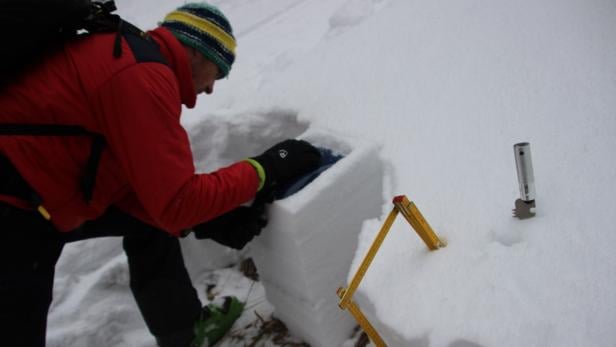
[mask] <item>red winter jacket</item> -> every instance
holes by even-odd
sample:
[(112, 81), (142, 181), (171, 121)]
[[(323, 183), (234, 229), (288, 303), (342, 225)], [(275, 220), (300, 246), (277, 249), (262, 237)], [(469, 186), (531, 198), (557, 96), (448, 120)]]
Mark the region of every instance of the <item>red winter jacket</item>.
[[(137, 63), (126, 41), (122, 42), (123, 56), (114, 59), (112, 53), (115, 34), (97, 34), (71, 43), (0, 94), (0, 123), (43, 123), (77, 125), (104, 136), (106, 143), (98, 168), (92, 201), (86, 204), (80, 186), (80, 179), (90, 153), (91, 136), (56, 137), (0, 136), (0, 153), (8, 158), (30, 185), (43, 198), (43, 205), (50, 214), (52, 223), (61, 231), (71, 231), (86, 221), (96, 219), (110, 206), (114, 205), (144, 221), (178, 236), (182, 230), (215, 217), (253, 198), (260, 181), (253, 167), (248, 162), (240, 162), (210, 174), (196, 174), (187, 134), (180, 123), (181, 104), (194, 108), (196, 98), (188, 57), (183, 47), (168, 30), (160, 28), (150, 32), (169, 65), (153, 62)], [(11, 197), (0, 195), (1, 200), (20, 207), (25, 206)]]

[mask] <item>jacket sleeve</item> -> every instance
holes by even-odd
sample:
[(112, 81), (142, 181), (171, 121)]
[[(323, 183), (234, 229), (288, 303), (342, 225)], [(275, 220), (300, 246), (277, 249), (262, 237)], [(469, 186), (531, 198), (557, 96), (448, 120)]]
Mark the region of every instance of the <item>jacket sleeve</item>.
[(175, 76), (166, 66), (154, 63), (142, 63), (124, 70), (100, 88), (93, 99), (94, 109), (98, 110), (96, 117), (108, 144), (108, 150), (118, 161), (136, 197), (135, 204), (124, 203), (122, 207), (139, 218), (146, 219), (142, 214), (147, 214), (151, 222), (174, 235), (179, 235), (182, 230), (216, 217), (253, 198), (260, 180), (251, 165), (246, 162), (240, 162), (209, 174), (196, 174), (188, 136), (180, 123), (181, 103)]

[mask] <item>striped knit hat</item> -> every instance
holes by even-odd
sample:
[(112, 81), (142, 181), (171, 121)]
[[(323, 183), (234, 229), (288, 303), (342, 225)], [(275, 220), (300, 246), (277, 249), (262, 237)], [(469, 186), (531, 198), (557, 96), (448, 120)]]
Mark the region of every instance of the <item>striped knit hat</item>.
[(227, 19), (219, 9), (212, 5), (202, 2), (200, 3), (192, 3), (186, 4), (169, 13), (160, 25), (170, 30), (179, 41), (188, 46), (193, 47), (218, 66), (220, 70), (220, 79), (227, 76), (235, 59), (235, 55), (236, 41), (232, 33), (232, 29)]

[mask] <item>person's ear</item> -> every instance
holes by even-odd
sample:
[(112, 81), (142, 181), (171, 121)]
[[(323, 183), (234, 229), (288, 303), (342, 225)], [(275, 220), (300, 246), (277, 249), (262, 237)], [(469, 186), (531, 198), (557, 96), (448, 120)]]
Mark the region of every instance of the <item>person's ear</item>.
[(198, 58), (200, 55), (200, 53), (196, 48), (192, 47), (191, 48), (191, 52), (192, 56)]
[(197, 53), (198, 53), (196, 49), (193, 47), (185, 45), (185, 50), (189, 59), (190, 63), (193, 64), (195, 63), (195, 59), (199, 58), (198, 57)]

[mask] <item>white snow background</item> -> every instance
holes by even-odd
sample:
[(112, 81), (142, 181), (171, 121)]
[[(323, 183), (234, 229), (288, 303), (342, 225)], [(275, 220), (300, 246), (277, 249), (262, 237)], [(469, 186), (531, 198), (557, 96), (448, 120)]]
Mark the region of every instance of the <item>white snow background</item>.
[[(616, 346), (616, 229), (614, 216), (616, 189), (616, 2), (612, 0), (459, 0), (213, 0), (230, 17), (238, 42), (237, 60), (229, 78), (217, 83), (214, 95), (200, 97), (198, 108), (185, 112), (184, 123), (191, 134), (197, 167), (205, 172), (257, 153), (284, 138), (298, 136), (315, 125), (382, 144), (381, 157), (388, 163), (382, 218), (364, 222), (353, 270), (361, 260), (391, 208), (391, 198), (402, 193), (415, 202), (435, 231), (449, 242), (447, 247), (430, 253), (402, 218), (396, 222), (356, 295), (372, 321), (391, 346)], [(67, 246), (59, 263), (49, 324), (48, 347), (154, 346), (128, 288), (128, 273), (120, 239), (91, 240)], [(205, 303), (205, 287), (216, 284), (221, 294), (248, 298), (249, 307), (238, 326), (256, 320), (254, 311), (267, 318), (273, 308), (264, 300), (263, 287), (242, 276), (235, 264), (246, 255), (190, 238), (182, 241), (189, 270)], [(524, 222), (511, 217), (514, 200), (519, 196), (512, 145), (526, 140), (531, 143), (537, 193), (537, 216)], [(118, 0), (119, 14), (143, 28), (152, 28), (168, 11), (184, 2), (175, 0)], [(336, 213), (336, 206), (324, 206), (322, 213)], [(344, 279), (332, 284), (332, 296)]]

